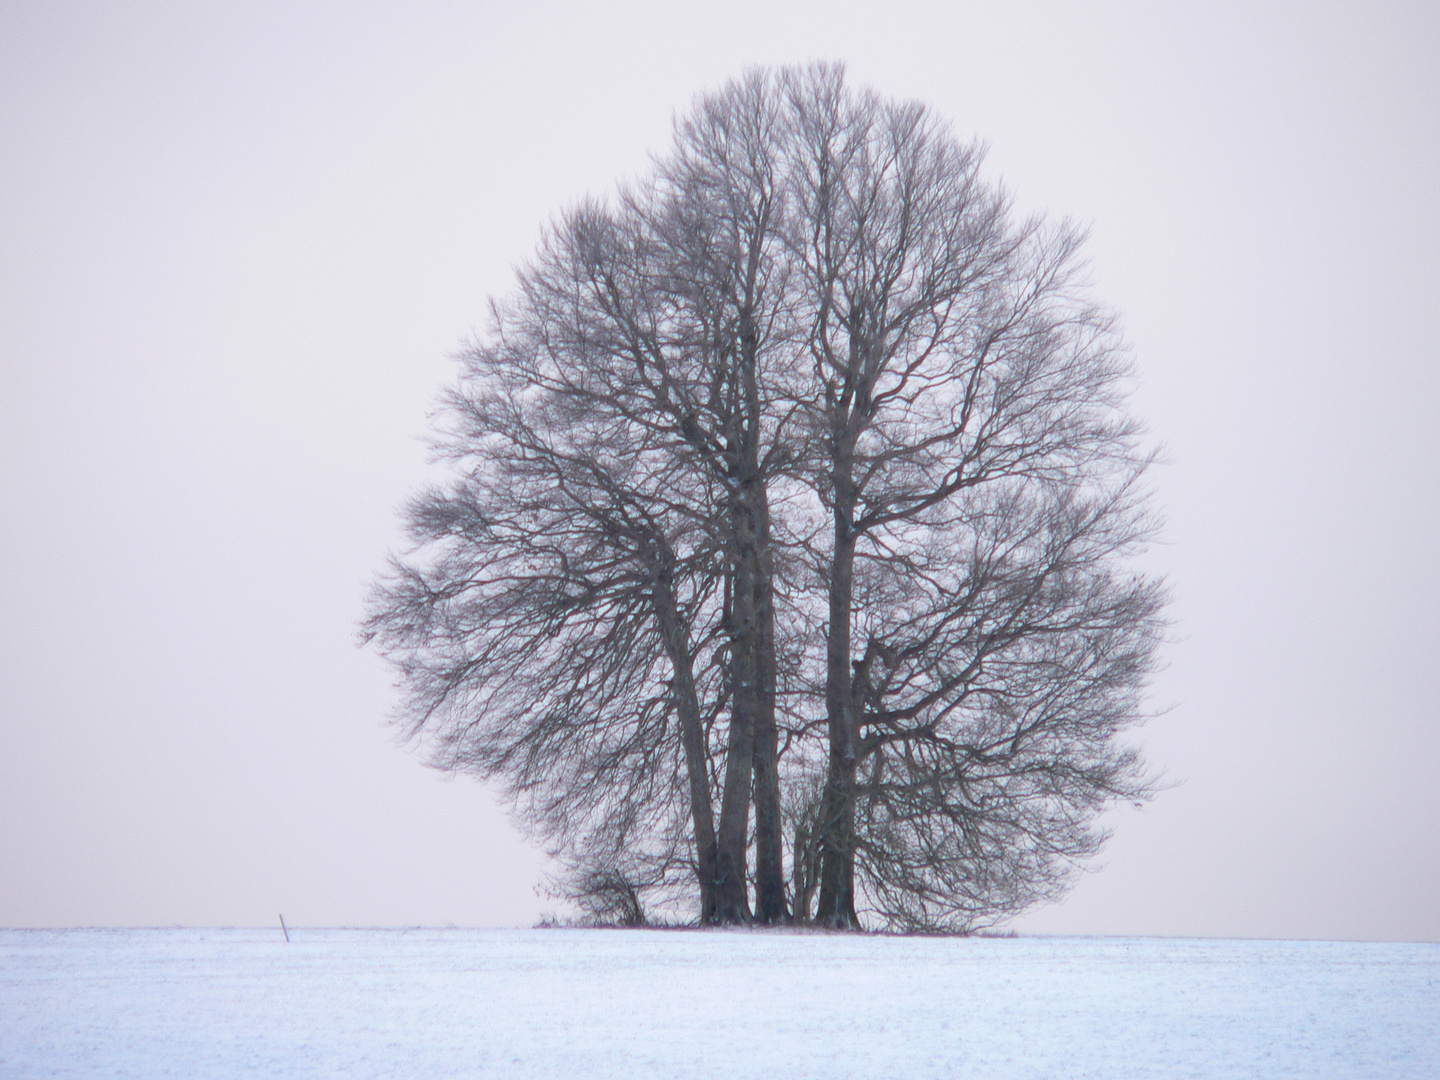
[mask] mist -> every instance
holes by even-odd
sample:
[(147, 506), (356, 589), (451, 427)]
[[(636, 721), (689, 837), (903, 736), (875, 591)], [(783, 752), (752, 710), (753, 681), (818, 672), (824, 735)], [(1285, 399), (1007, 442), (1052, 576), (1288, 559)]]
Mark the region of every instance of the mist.
[(484, 329), (488, 297), (503, 297), (550, 216), (643, 170), (692, 96), (755, 65), (843, 59), (854, 83), (925, 102), (989, 145), (987, 174), (1003, 179), (1020, 208), (1086, 223), (1095, 295), (1121, 312), (1139, 372), (1133, 407), (1167, 451), (1153, 482), (1169, 525), (1144, 565), (1172, 582), (1174, 631), (1140, 743), (1172, 786), (1144, 810), (1115, 814), (1113, 841), (1066, 901), (1021, 917), (1016, 929), (1042, 932), (1440, 940), (1440, 847), (1433, 764), (1440, 756), (1440, 588), (1433, 543), (1440, 520), (1440, 202), (1440, 13), (1427, 5), (1107, 5), (1085, 13), (1057, 4), (733, 5), (722, 13), (631, 3), (603, 11), (580, 5), (112, 5), (63, 3), (0, 8), (0, 926), (264, 925), (283, 913), (292, 925), (529, 925), (547, 909), (544, 856), (509, 824), (493, 791), (427, 770), (385, 724), (395, 697), (384, 663), (355, 644), (364, 590), (400, 538), (394, 508), (427, 476), (426, 419), (458, 346)]

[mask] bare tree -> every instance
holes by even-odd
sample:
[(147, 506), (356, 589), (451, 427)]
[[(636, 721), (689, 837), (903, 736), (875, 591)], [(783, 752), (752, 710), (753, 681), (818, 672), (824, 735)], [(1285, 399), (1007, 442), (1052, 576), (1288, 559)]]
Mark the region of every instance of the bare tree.
[[(583, 204), (552, 228), (487, 339), (470, 350), (438, 444), (461, 478), (413, 503), (408, 517), (418, 551), (377, 588), (368, 629), (398, 665), (408, 694), (404, 720), (442, 766), (503, 778), (523, 818), (552, 844), (582, 907), (642, 919), (645, 894), (677, 896), (694, 880), (703, 922), (812, 920), (852, 928), (866, 909), (893, 927), (970, 929), (1056, 894), (1105, 837), (1097, 816), (1110, 802), (1148, 794), (1140, 761), (1119, 736), (1142, 717), (1139, 698), (1161, 635), (1161, 587), (1124, 569), (1153, 530), (1142, 482), (1148, 459), (1125, 409), (1127, 357), (1112, 317), (1086, 297), (1075, 229), (1014, 218), (1005, 195), (980, 177), (980, 149), (960, 142), (924, 108), (850, 90), (839, 67), (819, 66), (753, 73), (698, 101), (651, 175), (607, 204)], [(783, 846), (791, 839), (788, 899)]]
[[(536, 395), (515, 343), (505, 342), (467, 356), (468, 376), (448, 402), (449, 425), (436, 442), (463, 474), (449, 489), (426, 492), (411, 503), (409, 529), (425, 558), (395, 565), (376, 591), (367, 628), (400, 668), (408, 692), (403, 720), (439, 767), (504, 778), (521, 814), (582, 881), (625, 869), (632, 879), (664, 884), (679, 867), (694, 867), (705, 911), (713, 907), (715, 845), (710, 782), (712, 716), (704, 716), (702, 700), (717, 706), (721, 692), (715, 671), (696, 673), (690, 627), (714, 634), (720, 604), (704, 494), (655, 469), (656, 446), (632, 439), (634, 429), (608, 426), (561, 397)], [(675, 819), (680, 808), (688, 809), (694, 858), (682, 856), (689, 838)]]
[(815, 67), (776, 79), (793, 115), (790, 242), (800, 280), (815, 387), (810, 397), (814, 485), (832, 520), (831, 542), (820, 558), (828, 605), (825, 688), (829, 759), (820, 816), (821, 878), (817, 920), (831, 926), (856, 926), (856, 854), (869, 874), (869, 895), (887, 921), (903, 925), (968, 925), (1054, 894), (1072, 866), (1099, 846), (1093, 815), (1106, 800), (1144, 795), (1138, 760), (1115, 737), (1140, 718), (1135, 699), (1158, 641), (1160, 592), (1152, 582), (1117, 579), (1118, 561), (1134, 551), (1152, 529), (1137, 482), (1148, 461), (1123, 410), (1127, 363), (1111, 318), (1087, 300), (1079, 286), (1079, 237), (1072, 227), (1013, 220), (1004, 195), (979, 177), (980, 148), (960, 143), (923, 107), (850, 91), (839, 68)]
[[(669, 662), (687, 759), (703, 921), (745, 921), (752, 917), (746, 888), (751, 806), (755, 806), (755, 919), (772, 923), (787, 919), (780, 830), (773, 563), (767, 478), (784, 456), (762, 361), (783, 333), (783, 282), (774, 281), (771, 177), (765, 113), (731, 95), (678, 129), (678, 151), (650, 182), (624, 194), (614, 210), (589, 205), (567, 216), (521, 278), (520, 296), (497, 317), (491, 342), (466, 354), (471, 394), (451, 400), (451, 413), (464, 421), (443, 446), (472, 470), (469, 487), (429, 502), (487, 521), (456, 555), (433, 564), (460, 575), (505, 557), (544, 571), (511, 576), (502, 607), (535, 621), (564, 597), (566, 622), (590, 637), (566, 642), (562, 660), (565, 697), (549, 719), (550, 729), (594, 713), (577, 740), (624, 729), (632, 752), (641, 752), (635, 717), (622, 724), (578, 696), (604, 678), (603, 706), (613, 693), (640, 694), (643, 681), (629, 670), (647, 654), (609, 655), (658, 643)], [(590, 752), (526, 725), (528, 757), (500, 754), (513, 721), (491, 729), (474, 723), (478, 683), (509, 678), (548, 654), (531, 636), (492, 617), (442, 625), (400, 616), (417, 606), (401, 587), (434, 592), (424, 572), (401, 569), (377, 595), (370, 629), (399, 660), (412, 696), (411, 730), (438, 733), (446, 749), (440, 764), (503, 777), (527, 798), (525, 814), (547, 835), (568, 838), (585, 815), (583, 799), (567, 807), (557, 793), (577, 789), (569, 754), (584, 762)], [(701, 790), (700, 705), (692, 692), (690, 628), (703, 613), (705, 641), (718, 646), (720, 683), (710, 715), (727, 710), (718, 825)], [(680, 561), (668, 539), (673, 530), (700, 530), (703, 557), (683, 563), (704, 603), (686, 605), (673, 594)], [(417, 543), (456, 542), (433, 527), (437, 512), (421, 503), (409, 515)], [(577, 572), (570, 544), (579, 544), (609, 576)], [(476, 659), (473, 637), (503, 626), (503, 641)], [(534, 511), (500, 536), (493, 521), (513, 522), (516, 499)], [(536, 716), (523, 697), (506, 698), (506, 715)], [(552, 775), (568, 778), (550, 801), (534, 801)], [(466, 575), (463, 602), (477, 604), (485, 593)], [(582, 449), (573, 444), (576, 431), (598, 434)], [(444, 676), (428, 677), (425, 664), (437, 656)], [(503, 670), (518, 642), (524, 659)], [(645, 700), (663, 717), (652, 685)]]

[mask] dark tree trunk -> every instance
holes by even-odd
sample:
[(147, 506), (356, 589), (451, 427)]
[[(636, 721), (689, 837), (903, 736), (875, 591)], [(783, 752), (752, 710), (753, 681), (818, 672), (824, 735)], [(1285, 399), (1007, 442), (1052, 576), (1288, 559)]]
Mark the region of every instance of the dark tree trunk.
[(728, 438), (731, 457), (728, 522), (733, 589), (729, 621), (731, 676), (731, 724), (719, 831), (717, 870), (724, 888), (717, 888), (717, 922), (732, 922), (753, 917), (745, 903), (746, 857), (752, 800), (755, 812), (756, 886), (755, 920), (768, 924), (788, 921), (782, 859), (776, 714), (776, 668), (771, 531), (767, 489), (760, 462), (761, 408), (757, 369), (759, 347), (750, 307), (753, 297), (742, 306), (736, 376), (737, 401)]
[(829, 759), (818, 824), (820, 835), (820, 893), (815, 919), (816, 924), (841, 929), (858, 928), (854, 892), (855, 810), (858, 727), (852, 692), (852, 614), (855, 553), (853, 464), (848, 440), (841, 439), (834, 470), (835, 526), (834, 547), (829, 585), (829, 624), (827, 630), (826, 698), (829, 741)]
[[(757, 713), (755, 659), (746, 628), (753, 625), (754, 587), (750, 570), (737, 551), (733, 566), (733, 585), (729, 615), (730, 647), (729, 666), (731, 711), (720, 819), (717, 837), (718, 851), (715, 867), (715, 909), (712, 923), (750, 922), (747, 880), (747, 853), (754, 756), (754, 720)], [(739, 522), (738, 507), (732, 507), (732, 521)], [(734, 535), (739, 540), (738, 527)]]
[(746, 595), (742, 631), (743, 650), (749, 653), (747, 677), (754, 681), (746, 688), (754, 693), (746, 700), (751, 712), (756, 858), (756, 920), (767, 925), (788, 922), (783, 868), (776, 714), (776, 667), (772, 537), (767, 487), (760, 460), (762, 405), (758, 378), (759, 342), (753, 316), (754, 258), (748, 274), (753, 284), (740, 318), (741, 341), (740, 372), (744, 407), (737, 526), (737, 602), (741, 594), (742, 577)]
[(720, 873), (733, 871), (739, 892), (715, 921), (734, 922), (743, 896), (751, 803), (755, 810), (756, 874), (755, 921), (771, 924), (788, 920), (782, 864), (776, 710), (773, 584), (769, 553), (769, 520), (763, 485), (753, 482), (742, 484), (731, 508), (735, 546), (731, 633), (732, 717), (719, 833)]
[(677, 713), (685, 757), (694, 837), (702, 923), (717, 922), (717, 868), (718, 850), (709, 783), (707, 749), (695, 685), (688, 631), (677, 605), (671, 584), (663, 574), (652, 589), (653, 604), (662, 641), (673, 670), (672, 693)]
[(776, 662), (774, 625), (773, 576), (770, 554), (770, 528), (768, 508), (763, 487), (758, 487), (755, 501), (756, 543), (755, 551), (756, 567), (751, 579), (755, 588), (753, 649), (756, 684), (753, 757), (756, 855), (755, 919), (767, 925), (787, 922), (789, 915), (786, 905), (781, 844), (782, 830), (778, 768), (778, 734), (776, 720)]

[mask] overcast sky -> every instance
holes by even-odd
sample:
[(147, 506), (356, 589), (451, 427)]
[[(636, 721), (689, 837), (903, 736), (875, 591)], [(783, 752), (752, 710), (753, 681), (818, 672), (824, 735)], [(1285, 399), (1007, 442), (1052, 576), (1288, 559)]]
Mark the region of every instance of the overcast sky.
[(1440, 940), (1440, 14), (1436, 4), (740, 3), (721, 4), (143, 4), (0, 2), (0, 926), (271, 924), (527, 925), (554, 904), (534, 892), (544, 866), (478, 785), (427, 771), (386, 729), (391, 676), (353, 637), (366, 583), (399, 539), (393, 509), (425, 475), (425, 418), (458, 344), (475, 331), (554, 211), (642, 170), (692, 96), (756, 64), (843, 59), (854, 81), (925, 102), (990, 145), (988, 166), (1024, 207), (1087, 222), (1096, 295), (1122, 312), (1141, 376), (1135, 407), (1170, 454), (1156, 484), (1169, 526), (1147, 563), (1174, 583), (1175, 640), (1152, 700), (1169, 711), (1140, 734), (1152, 762), (1178, 784), (1144, 810), (1116, 815), (1114, 841), (1067, 901), (1020, 919), (1020, 930)]

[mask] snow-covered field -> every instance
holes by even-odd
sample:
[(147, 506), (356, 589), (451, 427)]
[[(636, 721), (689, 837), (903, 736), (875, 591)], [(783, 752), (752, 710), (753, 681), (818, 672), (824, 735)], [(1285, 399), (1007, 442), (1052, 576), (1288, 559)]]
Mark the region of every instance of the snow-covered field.
[(1091, 938), (948, 939), (820, 935), (777, 932), (292, 930), (289, 945), (277, 930), (0, 931), (0, 1076), (7, 1077), (465, 1077), (873, 1077), (877, 1078), (1264, 1077), (1440, 1078), (1440, 945)]

